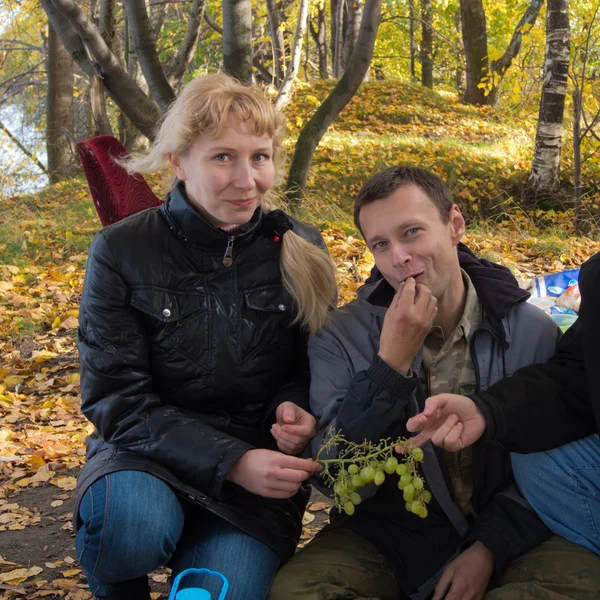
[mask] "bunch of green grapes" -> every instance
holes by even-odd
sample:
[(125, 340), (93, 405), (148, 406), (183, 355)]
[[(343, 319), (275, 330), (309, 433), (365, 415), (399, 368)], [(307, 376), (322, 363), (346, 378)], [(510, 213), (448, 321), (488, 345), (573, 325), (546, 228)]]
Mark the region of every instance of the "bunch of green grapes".
[[(419, 463), (423, 461), (424, 455), (421, 448), (412, 446), (412, 440), (403, 437), (393, 441), (389, 438), (381, 440), (376, 444), (366, 441), (360, 444), (349, 441), (340, 432), (327, 436), (317, 455), (316, 459), (323, 467), (322, 477), (326, 485), (334, 491), (333, 500), (338, 509), (349, 515), (355, 514), (355, 507), (361, 503), (362, 498), (356, 490), (370, 483), (381, 486), (388, 476), (399, 475), (398, 487), (402, 492), (406, 510), (423, 518), (428, 516), (427, 504), (431, 499), (431, 493), (424, 488), (424, 480), (418, 470)], [(326, 455), (334, 449), (338, 452), (335, 458), (321, 458), (322, 453)], [(399, 445), (403, 451), (400, 461), (393, 450)]]

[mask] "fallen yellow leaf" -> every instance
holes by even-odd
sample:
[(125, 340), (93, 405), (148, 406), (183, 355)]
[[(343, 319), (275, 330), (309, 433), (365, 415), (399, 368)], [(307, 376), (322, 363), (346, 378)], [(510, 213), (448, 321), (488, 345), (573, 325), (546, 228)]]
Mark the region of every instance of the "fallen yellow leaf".
[(10, 585), (19, 585), (27, 579), (36, 575), (42, 572), (44, 570), (40, 567), (33, 567), (29, 568), (21, 568), (10, 571), (6, 573), (0, 573), (0, 583), (7, 583)]
[(50, 483), (62, 489), (67, 490), (74, 490), (76, 486), (76, 477), (64, 476), (62, 477), (57, 477), (50, 481)]
[(16, 375), (11, 375), (6, 377), (5, 376), (4, 383), (7, 388), (11, 388), (23, 382), (25, 380), (21, 377)]

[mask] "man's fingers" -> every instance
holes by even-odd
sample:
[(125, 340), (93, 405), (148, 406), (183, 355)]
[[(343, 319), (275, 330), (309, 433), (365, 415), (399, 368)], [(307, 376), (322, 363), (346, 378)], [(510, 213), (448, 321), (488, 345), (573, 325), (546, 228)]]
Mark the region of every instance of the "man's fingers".
[(409, 418), (406, 424), (406, 427), (409, 432), (414, 432), (419, 431), (425, 427), (428, 421), (428, 417), (424, 413), (420, 413), (410, 418)]
[(412, 438), (412, 443), (413, 447), (421, 447), (425, 444), (431, 440), (432, 432), (428, 431), (423, 431)]
[(446, 594), (452, 583), (453, 571), (449, 571), (447, 567), (442, 574), (440, 579), (435, 588), (434, 596), (433, 596), (432, 600), (440, 600), (444, 599)]
[(461, 450), (463, 446), (460, 439), (463, 429), (463, 425), (459, 420), (446, 436), (444, 440), (444, 448), (449, 451), (454, 452)]
[(444, 394), (440, 394), (434, 396), (428, 397), (425, 402), (424, 409), (422, 414), (426, 416), (430, 416), (439, 410), (443, 409), (447, 401)]
[(444, 441), (446, 437), (452, 429), (458, 422), (458, 418), (455, 414), (450, 414), (446, 419), (442, 425), (438, 427), (436, 431), (433, 434), (431, 438), (432, 443), (438, 446), (444, 446)]

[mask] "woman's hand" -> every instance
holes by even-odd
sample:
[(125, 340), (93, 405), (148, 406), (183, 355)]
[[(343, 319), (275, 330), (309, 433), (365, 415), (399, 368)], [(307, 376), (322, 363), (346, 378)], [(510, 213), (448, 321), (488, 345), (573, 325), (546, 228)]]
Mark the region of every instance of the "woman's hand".
[(294, 496), (303, 482), (315, 472), (319, 472), (322, 468), (320, 464), (310, 459), (303, 459), (286, 455), (279, 452), (263, 449), (253, 449), (244, 453), (234, 464), (227, 476), (228, 480), (255, 494), (269, 498), (288, 498)]
[(287, 401), (282, 403), (277, 407), (276, 414), (276, 423), (272, 426), (271, 431), (279, 449), (286, 454), (291, 455), (297, 455), (301, 453), (316, 433), (316, 420), (312, 415), (292, 402)]

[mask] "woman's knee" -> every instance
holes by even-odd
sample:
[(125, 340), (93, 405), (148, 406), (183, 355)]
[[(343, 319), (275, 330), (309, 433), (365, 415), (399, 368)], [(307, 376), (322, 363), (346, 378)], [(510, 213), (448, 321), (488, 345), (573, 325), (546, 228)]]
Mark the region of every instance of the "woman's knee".
[(169, 560), (182, 534), (184, 517), (182, 508), (174, 493), (164, 482), (146, 473), (134, 471), (120, 471), (103, 477), (92, 484), (83, 497), (79, 509), (80, 528), (77, 534), (77, 551), (80, 562), (87, 572), (97, 580), (108, 583), (139, 577), (164, 564)]

